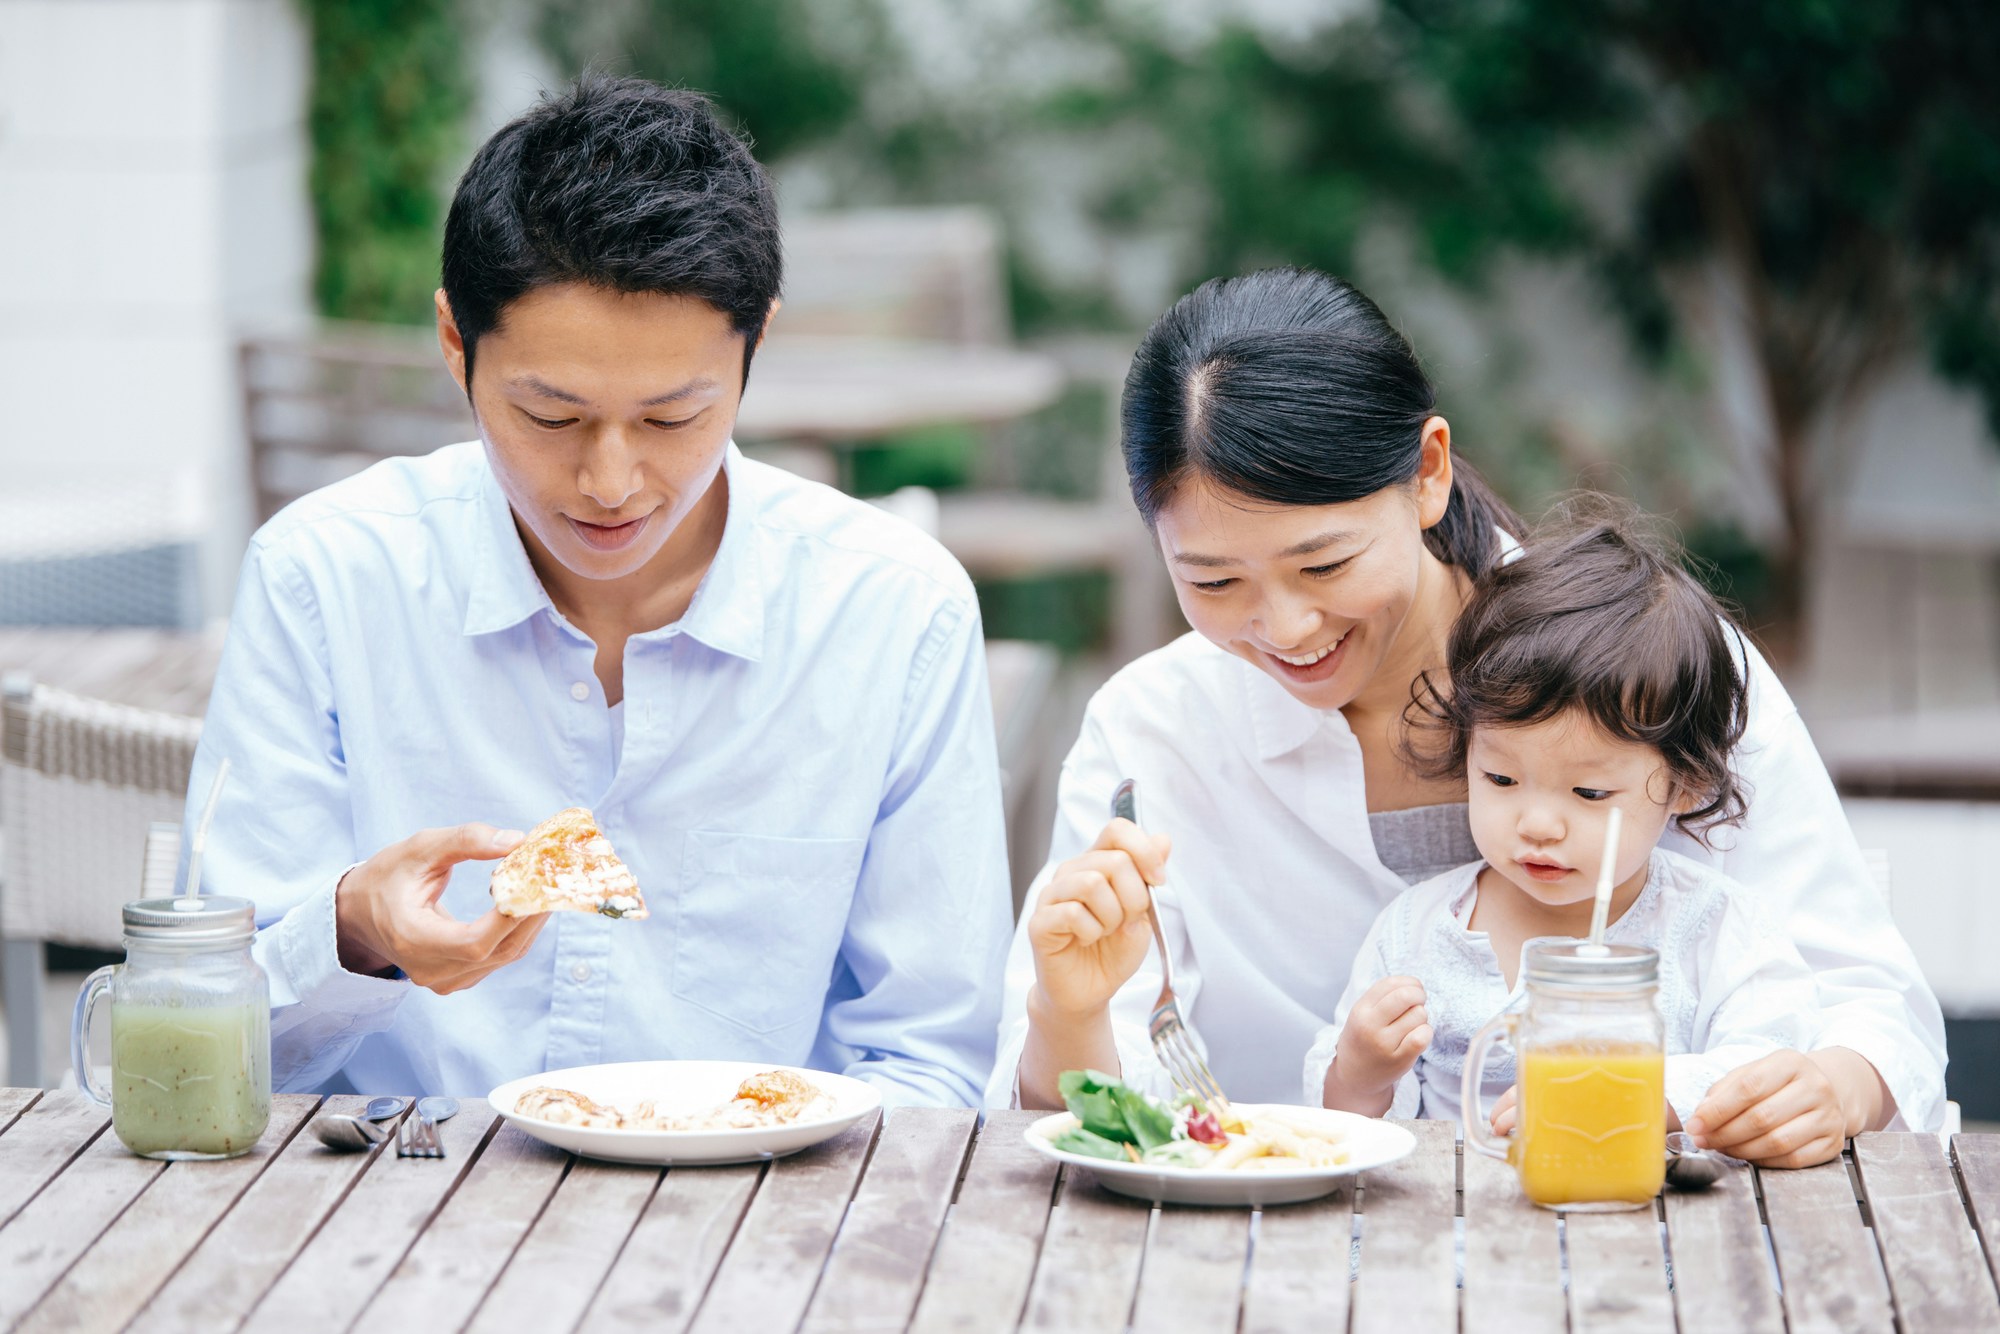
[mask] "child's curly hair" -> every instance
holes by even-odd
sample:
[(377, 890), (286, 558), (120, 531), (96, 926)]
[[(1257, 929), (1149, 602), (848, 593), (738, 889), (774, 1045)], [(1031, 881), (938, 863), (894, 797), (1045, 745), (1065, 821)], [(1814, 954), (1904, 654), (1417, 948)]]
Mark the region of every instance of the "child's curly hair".
[(1434, 778), (1462, 776), (1474, 727), (1536, 724), (1578, 707), (1610, 736), (1659, 750), (1678, 795), (1692, 794), (1698, 803), (1678, 819), (1682, 827), (1704, 842), (1712, 829), (1741, 821), (1747, 794), (1730, 761), (1747, 722), (1747, 689), (1734, 641), (1740, 636), (1717, 600), (1681, 566), (1675, 543), (1645, 531), (1631, 508), (1592, 497), (1567, 503), (1537, 530), (1518, 559), (1494, 568), (1479, 581), (1450, 635), (1442, 681), (1427, 672), (1418, 679), (1406, 717), (1405, 756), (1419, 772)]

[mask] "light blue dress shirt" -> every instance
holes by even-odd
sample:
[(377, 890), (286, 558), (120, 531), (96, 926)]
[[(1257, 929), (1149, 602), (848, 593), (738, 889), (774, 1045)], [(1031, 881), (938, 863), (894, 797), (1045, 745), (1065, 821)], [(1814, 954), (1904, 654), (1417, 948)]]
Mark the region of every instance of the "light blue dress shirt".
[[(680, 621), (627, 642), (622, 707), (611, 711), (593, 671), (594, 645), (554, 608), (531, 566), (479, 443), (380, 464), (291, 505), (252, 538), (190, 786), (190, 823), (223, 755), (233, 766), (205, 856), (204, 889), (255, 899), (261, 927), (253, 951), (271, 978), (274, 1078), (280, 1089), (477, 1094), (529, 1072), (602, 1062), (684, 1057), (801, 1064), (869, 1079), (890, 1103), (971, 1104), (991, 1067), (1010, 914), (999, 787), (980, 621), (972, 585), (948, 553), (915, 528), (855, 500), (728, 451), (726, 528), (714, 562)], [(639, 922), (557, 912), (523, 959), (450, 996), (341, 969), (334, 937), (334, 887), (348, 866), (421, 829), (477, 821), (524, 830), (569, 804), (588, 805), (642, 887), (652, 916)], [(488, 910), (491, 862), (459, 865), (441, 900), (461, 920)]]

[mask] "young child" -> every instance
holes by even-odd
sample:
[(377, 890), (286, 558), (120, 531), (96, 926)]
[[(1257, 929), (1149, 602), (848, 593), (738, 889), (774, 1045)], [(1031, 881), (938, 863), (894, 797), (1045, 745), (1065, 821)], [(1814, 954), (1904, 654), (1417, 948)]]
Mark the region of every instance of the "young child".
[[(1789, 938), (1760, 911), (1754, 892), (1704, 864), (1655, 847), (1671, 819), (1701, 839), (1740, 818), (1745, 801), (1729, 762), (1747, 715), (1732, 629), (1710, 595), (1658, 544), (1621, 517), (1566, 525), (1542, 536), (1476, 588), (1448, 642), (1445, 682), (1423, 679), (1412, 707), (1410, 751), (1434, 772), (1466, 775), (1471, 835), (1483, 859), (1416, 884), (1382, 910), (1363, 945), (1332, 1024), (1321, 1032), (1306, 1060), (1306, 1098), (1363, 1114), (1457, 1118), (1465, 1054), (1476, 1031), (1520, 996), (1521, 946), (1535, 938), (1587, 936), (1610, 809), (1623, 811), (1606, 940), (1649, 946), (1660, 952), (1659, 1003), (1665, 1021), (1670, 1129), (1691, 1115), (1714, 1081), (1775, 1048), (1809, 1049), (1819, 1027), (1813, 978)], [(1512, 1062), (1497, 1052), (1486, 1069), (1484, 1100), (1499, 1101), (1514, 1084)], [(1507, 1128), (1512, 1110), (1495, 1110), (1496, 1125)]]

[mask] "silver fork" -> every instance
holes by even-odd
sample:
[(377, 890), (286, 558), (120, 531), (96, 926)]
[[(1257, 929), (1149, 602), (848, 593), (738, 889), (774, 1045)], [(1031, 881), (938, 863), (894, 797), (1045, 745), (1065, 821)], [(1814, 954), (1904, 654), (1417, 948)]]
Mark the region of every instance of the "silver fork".
[[(1176, 1087), (1201, 1099), (1213, 1110), (1227, 1110), (1229, 1103), (1209, 1069), (1183, 1017), (1173, 988), (1171, 955), (1163, 936), (1156, 897), (1149, 918), (1164, 982), (1149, 1019), (1149, 1035), (1156, 1054)], [(1113, 816), (1138, 825), (1134, 779), (1123, 779), (1114, 791), (1111, 806)]]
[(448, 1118), (459, 1109), (455, 1099), (426, 1097), (419, 1099), (413, 1113), (404, 1119), (398, 1130), (397, 1151), (399, 1157), (441, 1158), (445, 1156), (437, 1123)]

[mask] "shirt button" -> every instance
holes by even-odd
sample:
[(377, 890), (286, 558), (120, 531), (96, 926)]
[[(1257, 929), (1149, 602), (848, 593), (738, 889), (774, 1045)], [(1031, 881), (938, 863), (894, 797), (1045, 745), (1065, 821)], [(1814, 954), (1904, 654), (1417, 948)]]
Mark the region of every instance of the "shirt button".
[(588, 700), (590, 696), (590, 688), (585, 682), (579, 681), (572, 684), (570, 688), (570, 694), (573, 700), (580, 702)]
[(571, 970), (571, 977), (578, 983), (588, 982), (592, 974), (592, 969), (587, 963), (579, 962), (574, 965)]

